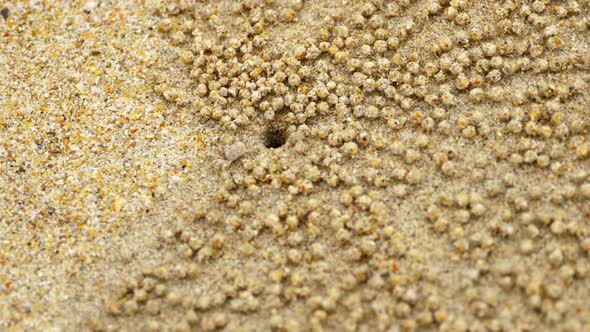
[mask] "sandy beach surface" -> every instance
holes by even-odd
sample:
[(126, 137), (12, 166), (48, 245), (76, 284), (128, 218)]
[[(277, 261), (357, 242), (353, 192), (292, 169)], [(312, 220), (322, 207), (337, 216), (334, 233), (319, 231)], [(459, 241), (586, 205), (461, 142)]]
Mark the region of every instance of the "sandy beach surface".
[(0, 331), (572, 331), (590, 331), (590, 3), (586, 0), (210, 0), (32, 1), (0, 0)]

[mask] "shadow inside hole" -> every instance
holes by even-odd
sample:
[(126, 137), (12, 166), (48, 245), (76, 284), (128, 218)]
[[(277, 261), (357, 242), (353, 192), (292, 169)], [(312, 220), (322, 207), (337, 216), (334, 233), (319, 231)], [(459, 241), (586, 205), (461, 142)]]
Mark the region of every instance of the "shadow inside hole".
[(273, 149), (278, 148), (282, 146), (286, 143), (287, 138), (287, 134), (285, 129), (279, 128), (268, 128), (265, 132), (264, 137), (264, 141), (265, 147)]

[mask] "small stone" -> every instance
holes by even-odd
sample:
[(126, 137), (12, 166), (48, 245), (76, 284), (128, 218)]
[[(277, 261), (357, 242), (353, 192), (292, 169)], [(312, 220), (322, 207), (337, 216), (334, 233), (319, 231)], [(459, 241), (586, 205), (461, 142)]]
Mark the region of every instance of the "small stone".
[(98, 6), (98, 3), (95, 1), (88, 1), (84, 4), (83, 9), (83, 10), (85, 13), (89, 13), (90, 12)]
[(246, 147), (244, 143), (242, 142), (238, 141), (234, 143), (225, 147), (225, 155), (227, 159), (231, 162), (232, 162), (238, 159), (243, 156), (246, 152)]

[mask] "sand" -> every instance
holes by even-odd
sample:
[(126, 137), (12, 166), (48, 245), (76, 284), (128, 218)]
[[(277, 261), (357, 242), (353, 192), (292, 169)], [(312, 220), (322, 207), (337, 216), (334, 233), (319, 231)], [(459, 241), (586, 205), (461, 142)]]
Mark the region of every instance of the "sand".
[(586, 1), (347, 0), (141, 1), (63, 1), (0, 1), (0, 331), (590, 331), (590, 4)]

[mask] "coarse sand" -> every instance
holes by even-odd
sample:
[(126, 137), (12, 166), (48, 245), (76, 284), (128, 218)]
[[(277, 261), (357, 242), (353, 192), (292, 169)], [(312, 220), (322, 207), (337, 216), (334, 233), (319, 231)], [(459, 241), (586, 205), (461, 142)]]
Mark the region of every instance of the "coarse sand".
[(590, 331), (590, 1), (584, 0), (135, 0), (0, 0), (0, 331), (571, 331)]

